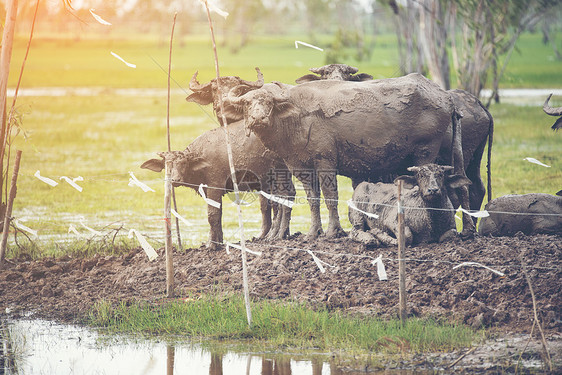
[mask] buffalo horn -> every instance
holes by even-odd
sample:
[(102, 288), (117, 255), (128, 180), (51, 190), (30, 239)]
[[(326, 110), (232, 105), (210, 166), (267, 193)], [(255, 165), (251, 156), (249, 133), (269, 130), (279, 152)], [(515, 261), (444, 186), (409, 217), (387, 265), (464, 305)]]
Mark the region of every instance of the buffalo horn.
[(261, 88), (264, 84), (264, 80), (263, 75), (259, 68), (257, 66), (255, 69), (257, 73), (257, 80), (254, 82), (245, 80), (241, 80), (241, 83), (248, 86), (257, 88)]
[(550, 99), (553, 94), (550, 94), (546, 100), (543, 106), (543, 111), (547, 114), (553, 116), (561, 116), (562, 114), (562, 107), (554, 108), (550, 107), (548, 104), (548, 103)]
[(211, 84), (210, 82), (203, 85), (200, 84), (197, 80), (198, 71), (196, 71), (192, 77), (190, 81), (189, 86), (190, 90), (195, 91), (202, 91), (207, 89)]

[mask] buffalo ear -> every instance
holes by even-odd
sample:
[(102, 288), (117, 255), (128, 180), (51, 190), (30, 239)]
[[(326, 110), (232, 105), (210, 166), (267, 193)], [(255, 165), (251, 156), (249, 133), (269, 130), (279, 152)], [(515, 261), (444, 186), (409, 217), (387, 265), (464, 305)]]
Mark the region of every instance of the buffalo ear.
[(151, 159), (146, 161), (141, 165), (142, 170), (143, 169), (147, 169), (151, 170), (155, 172), (160, 172), (164, 169), (165, 165), (163, 159)]
[(190, 170), (194, 172), (198, 172), (204, 169), (212, 167), (211, 166), (204, 158), (200, 157), (194, 157), (190, 158)]
[(373, 76), (369, 74), (365, 73), (361, 73), (354, 76), (353, 77), (354, 80), (358, 81), (362, 81), (373, 80)]
[(194, 102), (201, 105), (209, 105), (207, 104), (213, 103), (213, 99), (212, 94), (209, 90), (204, 92), (195, 92), (189, 95), (186, 99), (186, 101), (190, 102)]
[(461, 187), (469, 185), (473, 183), (466, 177), (459, 175), (454, 175), (446, 176), (446, 182), (448, 186), (454, 189), (461, 188)]
[(403, 184), (404, 188), (408, 189), (412, 189), (417, 185), (417, 181), (414, 176), (404, 175), (400, 176), (399, 176), (394, 180), (394, 184), (397, 185), (399, 181), (403, 181), (404, 185)]
[(295, 81), (297, 84), (301, 84), (307, 82), (315, 81), (316, 80), (320, 80), (320, 77), (314, 74), (307, 74), (295, 80)]

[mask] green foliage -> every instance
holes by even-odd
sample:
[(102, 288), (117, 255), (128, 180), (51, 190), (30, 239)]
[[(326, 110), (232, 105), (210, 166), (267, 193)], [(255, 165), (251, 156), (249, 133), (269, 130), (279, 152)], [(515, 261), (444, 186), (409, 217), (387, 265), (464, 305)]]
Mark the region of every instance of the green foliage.
[(409, 319), (405, 325), (396, 320), (387, 321), (369, 317), (351, 316), (338, 311), (330, 311), (323, 307), (315, 308), (301, 302), (262, 300), (252, 302), (253, 325), (249, 327), (246, 320), (243, 297), (236, 295), (220, 295), (212, 294), (199, 297), (188, 296), (178, 300), (153, 304), (145, 303), (121, 303), (114, 305), (107, 301), (98, 302), (89, 314), (88, 324), (107, 329), (111, 332), (143, 334), (156, 334), (164, 332), (168, 334), (220, 339), (249, 340), (266, 343), (273, 347), (312, 348), (323, 350), (341, 350), (358, 352), (413, 353), (432, 351), (449, 351), (471, 346), (482, 334), (462, 325), (449, 322), (439, 322), (429, 319)]

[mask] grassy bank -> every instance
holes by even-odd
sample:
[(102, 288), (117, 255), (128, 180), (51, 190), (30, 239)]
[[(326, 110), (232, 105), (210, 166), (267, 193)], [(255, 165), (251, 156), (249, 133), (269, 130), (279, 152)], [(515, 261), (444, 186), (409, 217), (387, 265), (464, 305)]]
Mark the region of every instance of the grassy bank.
[(483, 332), (473, 330), (467, 327), (448, 322), (438, 322), (428, 319), (411, 319), (403, 326), (396, 320), (384, 321), (376, 318), (347, 316), (338, 311), (329, 311), (324, 308), (314, 309), (305, 304), (296, 302), (260, 300), (252, 303), (253, 326), (248, 328), (243, 298), (235, 295), (224, 297), (208, 295), (195, 299), (191, 298), (158, 304), (136, 303), (129, 306), (122, 305), (113, 306), (107, 302), (99, 302), (92, 310), (89, 316), (89, 324), (105, 328), (114, 333), (151, 334), (168, 334), (226, 340), (251, 340), (268, 346), (328, 351), (337, 349), (354, 353), (370, 352), (403, 353), (450, 351), (469, 346), (483, 336)]

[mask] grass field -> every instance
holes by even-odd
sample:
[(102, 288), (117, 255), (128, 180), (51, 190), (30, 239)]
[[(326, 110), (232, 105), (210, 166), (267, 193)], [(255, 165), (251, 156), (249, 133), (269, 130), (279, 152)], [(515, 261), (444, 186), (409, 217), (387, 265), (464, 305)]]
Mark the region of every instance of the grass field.
[[(147, 39), (129, 40), (122, 39), (104, 40), (86, 38), (81, 41), (38, 37), (33, 44), (21, 88), (67, 87), (96, 89), (92, 95), (68, 94), (60, 96), (21, 96), (17, 105), (25, 133), (18, 136), (13, 147), (24, 150), (13, 216), (30, 228), (38, 230), (42, 241), (33, 256), (60, 254), (77, 247), (65, 245), (80, 239), (74, 233), (68, 233), (71, 223), (86, 237), (81, 239), (85, 251), (99, 251), (89, 231), (80, 225), (81, 219), (85, 225), (107, 234), (106, 243), (118, 231), (120, 241), (125, 241), (128, 230), (134, 228), (149, 236), (154, 246), (161, 246), (163, 234), (163, 175), (140, 169), (140, 164), (166, 148), (166, 94), (168, 45)], [(540, 105), (526, 106), (499, 104), (490, 108), (496, 123), (493, 152), (493, 197), (507, 194), (537, 192), (554, 193), (562, 188), (561, 135), (549, 130), (555, 119), (544, 114)], [(206, 82), (214, 76), (214, 64), (209, 37), (201, 36), (175, 41), (173, 56), (173, 89), (170, 118), (173, 149), (183, 149), (200, 134), (217, 126), (211, 108), (185, 102), (189, 78), (198, 69), (200, 82)], [(238, 75), (246, 79), (255, 79), (254, 66), (260, 67), (267, 81), (277, 80), (288, 83), (307, 72), (307, 68), (324, 65), (322, 52), (311, 49), (294, 47), (294, 38), (261, 38), (235, 56), (219, 46), (221, 75)], [(562, 88), (562, 62), (554, 60), (550, 47), (541, 44), (539, 35), (524, 34), (506, 72), (503, 87), (542, 88)], [(185, 246), (196, 246), (207, 239), (206, 204), (190, 189), (178, 188), (177, 193), (178, 211), (194, 225), (181, 229)], [(378, 78), (398, 76), (398, 59), (393, 36), (379, 37), (370, 62), (345, 61)], [(226, 240), (237, 241), (235, 208), (225, 196), (224, 228)], [(291, 227), (292, 232), (308, 230), (309, 210), (306, 204), (295, 205)], [(340, 214), (344, 228), (349, 229), (346, 201), (353, 193), (348, 179), (340, 178)], [(259, 209), (257, 202), (243, 209), (248, 235), (258, 235)], [(15, 45), (9, 87), (14, 88), (26, 41), (20, 38)], [(144, 193), (140, 188), (128, 186), (130, 171), (156, 191)], [(83, 176), (81, 193), (59, 178)], [(51, 187), (33, 176), (38, 169), (45, 176), (61, 182), (57, 187)], [(155, 93), (136, 92), (122, 95), (120, 88), (159, 88)], [(110, 55), (110, 50), (138, 66), (132, 70)], [(547, 168), (523, 161), (524, 157), (533, 157), (551, 166)], [(561, 98), (554, 98), (553, 105), (561, 105)], [(323, 206), (324, 224), (328, 213)]]

